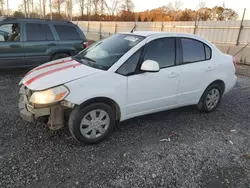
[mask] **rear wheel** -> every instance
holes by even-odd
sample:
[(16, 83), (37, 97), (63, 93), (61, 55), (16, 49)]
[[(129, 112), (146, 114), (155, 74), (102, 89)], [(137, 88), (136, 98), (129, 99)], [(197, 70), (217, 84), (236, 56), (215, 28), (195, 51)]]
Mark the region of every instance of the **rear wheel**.
[(51, 60), (55, 60), (65, 58), (71, 56), (69, 54), (65, 53), (57, 53), (52, 56)]
[(199, 110), (206, 112), (211, 112), (215, 110), (218, 106), (220, 102), (222, 94), (222, 92), (220, 86), (216, 84), (212, 84), (214, 85), (209, 86), (206, 90), (202, 96), (198, 105)]
[(109, 106), (103, 103), (96, 103), (83, 108), (82, 109), (78, 107), (73, 110), (70, 116), (69, 121), (69, 129), (73, 137), (78, 141), (82, 143), (90, 144), (94, 144), (100, 142), (108, 137), (112, 131), (115, 125), (115, 111)]

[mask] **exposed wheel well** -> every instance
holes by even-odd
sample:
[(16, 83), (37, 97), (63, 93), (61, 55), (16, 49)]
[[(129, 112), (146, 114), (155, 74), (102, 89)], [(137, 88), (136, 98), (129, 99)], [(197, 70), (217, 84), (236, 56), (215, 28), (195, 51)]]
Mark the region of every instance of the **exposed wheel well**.
[(93, 98), (88, 100), (84, 102), (80, 105), (80, 108), (84, 108), (84, 107), (94, 103), (104, 103), (110, 106), (114, 109), (115, 109), (116, 116), (116, 120), (119, 121), (120, 121), (121, 113), (119, 105), (113, 100), (109, 98), (105, 97), (96, 97), (98, 98)]
[(204, 94), (208, 87), (209, 88), (211, 85), (216, 84), (220, 87), (221, 91), (221, 94), (223, 94), (225, 90), (225, 83), (221, 80), (216, 80), (214, 81), (210, 84), (207, 86), (207, 88), (206, 88), (201, 96), (199, 101), (201, 101), (202, 98)]
[(216, 80), (210, 84), (207, 88), (212, 85), (215, 84), (216, 84), (220, 87), (221, 91), (221, 94), (223, 94), (225, 90), (225, 83), (221, 80)]
[(201, 96), (199, 101), (197, 105), (199, 109), (203, 111), (204, 110), (202, 100), (204, 96), (204, 93), (205, 95), (207, 89), (211, 86), (216, 84), (217, 85), (218, 85), (221, 92), (221, 94), (222, 96), (225, 91), (225, 83), (221, 80), (216, 80), (214, 81), (207, 86), (207, 88), (206, 88)]

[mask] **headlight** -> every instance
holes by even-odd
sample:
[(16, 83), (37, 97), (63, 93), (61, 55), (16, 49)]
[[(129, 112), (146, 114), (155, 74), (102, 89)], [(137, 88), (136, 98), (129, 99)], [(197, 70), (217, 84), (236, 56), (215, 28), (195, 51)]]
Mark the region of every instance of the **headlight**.
[(64, 86), (61, 86), (53, 88), (47, 90), (35, 92), (33, 93), (30, 99), (30, 102), (36, 104), (48, 104), (57, 102), (62, 100), (69, 94), (69, 90)]

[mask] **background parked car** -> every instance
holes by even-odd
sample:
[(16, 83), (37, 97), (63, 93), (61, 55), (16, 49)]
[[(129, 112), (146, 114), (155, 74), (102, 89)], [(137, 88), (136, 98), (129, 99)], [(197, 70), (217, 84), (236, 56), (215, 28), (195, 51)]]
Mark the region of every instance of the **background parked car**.
[(6, 18), (1, 18), (0, 25), (0, 68), (19, 67), (23, 67), (36, 66), (43, 63), (53, 60), (75, 55), (87, 47), (88, 43), (84, 34), (77, 25), (67, 21), (55, 21), (36, 19), (28, 19)]

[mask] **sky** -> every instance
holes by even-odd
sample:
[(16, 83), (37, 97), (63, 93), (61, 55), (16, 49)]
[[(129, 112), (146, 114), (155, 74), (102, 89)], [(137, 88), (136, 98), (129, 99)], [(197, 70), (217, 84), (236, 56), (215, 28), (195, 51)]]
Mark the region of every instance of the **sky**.
[[(203, 0), (205, 3), (207, 7), (222, 6), (224, 1), (227, 8), (231, 8), (237, 11), (239, 15), (239, 20), (242, 16), (244, 8), (247, 8), (245, 18), (250, 20), (250, 0)], [(156, 8), (161, 6), (168, 5), (169, 2), (173, 2), (173, 0), (133, 0), (133, 1), (135, 5), (135, 10), (138, 11), (144, 11), (144, 10)], [(199, 4), (200, 0), (182, 0), (183, 4), (181, 8), (183, 9), (188, 8), (193, 9), (197, 9)], [(9, 5), (10, 9), (14, 10), (18, 8), (18, 5), (22, 3), (24, 1), (22, 0), (9, 0)], [(38, 3), (40, 1), (38, 0), (34, 0), (34, 2)]]

